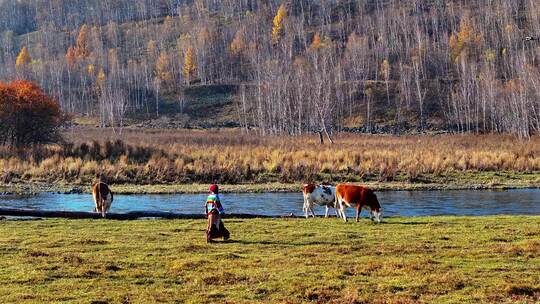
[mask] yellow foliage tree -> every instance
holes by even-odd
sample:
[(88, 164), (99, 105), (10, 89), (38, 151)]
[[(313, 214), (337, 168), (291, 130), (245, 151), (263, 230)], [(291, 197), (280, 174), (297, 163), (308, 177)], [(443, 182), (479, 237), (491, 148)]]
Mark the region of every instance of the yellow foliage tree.
[(188, 47), (188, 48), (185, 54), (183, 67), (182, 72), (188, 84), (189, 84), (194, 77), (196, 77), (197, 69), (197, 65), (194, 51), (192, 47)]
[(90, 45), (88, 37), (88, 26), (85, 24), (83, 24), (80, 29), (79, 32), (76, 42), (76, 56), (79, 58), (87, 58), (90, 54)]
[(97, 74), (96, 81), (97, 79), (96, 85), (97, 96), (102, 96), (105, 89), (105, 82), (107, 77), (106, 76), (104, 69), (101, 67), (98, 72)]
[(273, 42), (276, 43), (278, 42), (280, 38), (283, 33), (283, 23), (286, 16), (286, 9), (284, 4), (281, 4), (273, 20), (272, 39)]
[(95, 72), (95, 66), (92, 64), (90, 64), (88, 65), (86, 70), (87, 70), (88, 75), (93, 76)]
[(16, 67), (18, 70), (22, 70), (26, 69), (31, 62), (32, 60), (30, 55), (26, 47), (23, 47), (20, 52), (16, 59)]
[(391, 67), (389, 62), (388, 59), (384, 59), (381, 65), (380, 72), (385, 81), (386, 90), (387, 94), (387, 103), (390, 104), (389, 85), (389, 80), (391, 71)]
[(390, 75), (391, 70), (390, 69), (390, 65), (388, 59), (384, 59), (381, 65), (380, 72), (382, 77), (386, 80), (388, 80)]
[(460, 27), (459, 32), (452, 34), (449, 40), (449, 44), (451, 52), (452, 59), (454, 62), (464, 54), (469, 53), (480, 40), (480, 36), (474, 29), (471, 19), (468, 17), (464, 17), (460, 23)]
[(106, 75), (103, 68), (100, 68), (99, 72), (98, 73), (97, 78), (99, 83), (103, 83), (105, 81), (106, 77)]

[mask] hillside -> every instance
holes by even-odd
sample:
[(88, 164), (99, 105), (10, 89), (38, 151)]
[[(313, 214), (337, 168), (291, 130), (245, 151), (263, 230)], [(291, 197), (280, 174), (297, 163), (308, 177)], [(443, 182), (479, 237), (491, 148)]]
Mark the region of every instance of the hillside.
[(534, 1), (499, 0), (447, 1), (442, 5), (437, 1), (405, 1), (301, 0), (287, 1), (135, 0), (76, 0), (0, 1), (0, 80), (23, 78), (35, 81), (59, 100), (64, 110), (78, 117), (77, 121), (100, 125), (131, 125), (177, 127), (237, 126), (257, 129), (262, 134), (296, 135), (313, 131), (329, 131), (346, 128), (364, 131), (398, 131), (435, 129), (462, 132), (508, 132), (524, 137), (540, 133), (540, 44), (537, 39), (540, 34), (540, 5)]

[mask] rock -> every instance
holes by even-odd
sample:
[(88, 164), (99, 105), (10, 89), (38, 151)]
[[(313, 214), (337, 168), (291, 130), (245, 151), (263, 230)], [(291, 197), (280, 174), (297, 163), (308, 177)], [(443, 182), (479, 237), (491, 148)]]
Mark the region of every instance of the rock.
[(83, 189), (80, 187), (75, 187), (73, 188), (68, 191), (64, 192), (64, 194), (81, 194), (83, 193)]

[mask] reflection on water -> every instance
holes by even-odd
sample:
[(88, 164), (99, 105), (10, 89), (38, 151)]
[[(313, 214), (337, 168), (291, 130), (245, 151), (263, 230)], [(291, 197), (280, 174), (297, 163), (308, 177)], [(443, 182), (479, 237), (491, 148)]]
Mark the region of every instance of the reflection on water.
[[(385, 216), (418, 216), (441, 215), (474, 215), (517, 214), (540, 215), (540, 189), (521, 189), (504, 191), (479, 191), (475, 190), (457, 191), (395, 191), (377, 192)], [(222, 200), (228, 213), (244, 213), (266, 215), (286, 215), (292, 213), (296, 215), (302, 215), (302, 193), (290, 193), (222, 194)], [(120, 213), (145, 210), (174, 212), (179, 213), (203, 213), (203, 204), (206, 198), (206, 194), (175, 194), (173, 195), (115, 195), (111, 212)], [(44, 193), (36, 196), (28, 197), (0, 196), (0, 207), (48, 210), (83, 211), (91, 211), (94, 207), (91, 195), (63, 194)], [(316, 214), (324, 214), (324, 207), (316, 207)], [(353, 216), (354, 211), (350, 208), (347, 212), (349, 216)]]

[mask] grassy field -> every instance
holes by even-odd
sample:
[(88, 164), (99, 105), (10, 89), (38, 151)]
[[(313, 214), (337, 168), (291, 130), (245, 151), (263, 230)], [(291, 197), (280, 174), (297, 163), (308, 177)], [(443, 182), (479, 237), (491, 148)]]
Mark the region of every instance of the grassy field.
[(364, 219), (359, 223), (343, 223), (335, 219), (225, 220), (232, 233), (232, 241), (225, 243), (206, 244), (204, 238), (205, 222), (200, 220), (142, 220), (138, 221), (62, 220), (0, 221), (0, 303), (16, 303), (71, 302), (76, 303), (247, 303), (257, 302), (282, 303), (537, 303), (540, 299), (540, 221), (538, 217), (512, 216), (493, 216), (489, 217), (451, 217), (391, 218), (379, 226)]
[(39, 147), (17, 151), (0, 146), (0, 187), (24, 188), (28, 185), (48, 185), (53, 190), (78, 186), (88, 187), (98, 174), (124, 193), (155, 193), (188, 192), (212, 182), (230, 185), (237, 191), (259, 191), (297, 189), (299, 184), (306, 182), (347, 182), (367, 184), (377, 189), (438, 189), (540, 187), (540, 137), (523, 140), (504, 135), (411, 135), (407, 136), (335, 134), (336, 145), (319, 145), (317, 136), (311, 135), (296, 137), (259, 137), (256, 133), (245, 134), (238, 130), (155, 130), (135, 129), (115, 130), (76, 127), (65, 132), (66, 145)]

